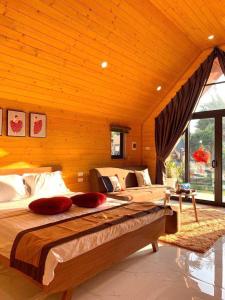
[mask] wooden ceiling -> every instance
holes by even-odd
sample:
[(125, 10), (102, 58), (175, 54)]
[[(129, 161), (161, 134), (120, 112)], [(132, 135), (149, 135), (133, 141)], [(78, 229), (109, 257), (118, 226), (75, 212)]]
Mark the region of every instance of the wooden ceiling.
[[(204, 49), (225, 42), (225, 0), (115, 0), (0, 0), (0, 98), (54, 107), (79, 112), (83, 112), (120, 121), (143, 121), (148, 113), (155, 108), (187, 68)], [(101, 61), (108, 61), (108, 68), (102, 70)], [(208, 41), (207, 36), (214, 33), (215, 37), (214, 41)], [(155, 91), (158, 85), (163, 86), (160, 92)]]
[[(179, 28), (188, 39), (200, 49), (203, 50), (213, 45), (219, 45), (225, 42), (225, 0), (150, 0), (163, 14)], [(213, 42), (209, 42), (207, 38), (210, 35), (215, 35)]]

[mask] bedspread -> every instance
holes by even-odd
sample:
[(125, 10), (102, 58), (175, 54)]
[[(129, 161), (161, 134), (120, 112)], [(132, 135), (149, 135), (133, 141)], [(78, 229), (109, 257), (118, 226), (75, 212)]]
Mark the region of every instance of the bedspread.
[[(33, 266), (39, 270), (35, 273), (33, 270), (30, 275), (44, 285), (48, 285), (54, 278), (54, 271), (58, 263), (61, 263), (69, 260), (93, 249), (100, 245), (129, 232), (133, 231), (158, 219), (164, 215), (171, 215), (173, 211), (169, 208), (164, 208), (147, 203), (143, 204), (145, 208), (136, 206), (141, 204), (128, 203), (108, 198), (106, 203), (95, 209), (85, 209), (74, 206), (71, 210), (65, 213), (54, 216), (43, 216), (34, 214), (27, 209), (31, 199), (20, 201), (13, 205), (4, 209), (0, 204), (0, 217), (1, 221), (0, 234), (0, 255), (10, 259), (11, 254), (11, 265), (20, 269), (15, 262), (21, 261)], [(149, 213), (143, 214), (143, 210), (150, 210), (155, 213)], [(42, 249), (47, 249), (43, 261)], [(41, 246), (35, 247), (38, 243)], [(133, 218), (128, 216), (133, 214)], [(129, 204), (133, 207), (128, 208)], [(43, 228), (42, 234), (40, 228)], [(22, 242), (21, 245), (18, 241)]]

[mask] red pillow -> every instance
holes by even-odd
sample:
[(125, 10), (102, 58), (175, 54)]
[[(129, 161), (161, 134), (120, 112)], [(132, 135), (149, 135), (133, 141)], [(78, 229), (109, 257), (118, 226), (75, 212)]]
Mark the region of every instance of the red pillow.
[(72, 197), (71, 198), (74, 204), (80, 207), (93, 208), (94, 208), (102, 204), (106, 201), (106, 195), (102, 194), (103, 193), (94, 192), (90, 192), (88, 193), (87, 193), (76, 195)]
[(70, 198), (64, 197), (54, 197), (50, 198), (43, 198), (33, 201), (29, 204), (29, 209), (33, 211), (34, 213), (46, 215), (52, 215), (61, 213), (66, 211), (69, 210), (72, 205), (72, 201)]

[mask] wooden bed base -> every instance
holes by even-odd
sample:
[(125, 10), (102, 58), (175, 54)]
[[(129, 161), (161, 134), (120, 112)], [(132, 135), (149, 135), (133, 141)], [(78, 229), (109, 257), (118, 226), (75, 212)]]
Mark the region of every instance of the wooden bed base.
[[(54, 280), (48, 286), (44, 286), (29, 278), (34, 283), (43, 290), (31, 300), (45, 300), (49, 295), (62, 292), (62, 300), (72, 300), (73, 287), (74, 288), (99, 273), (107, 269), (133, 253), (149, 244), (152, 244), (153, 253), (154, 252), (158, 251), (158, 245), (157, 241), (159, 237), (165, 233), (166, 216), (164, 216), (150, 224), (144, 226), (137, 230), (130, 232), (102, 245), (67, 262), (61, 263), (56, 267)], [(47, 172), (52, 171), (50, 167), (45, 168), (23, 169), (24, 170), (18, 169), (0, 171), (0, 174), (13, 174), (34, 173)], [(0, 257), (0, 260), (4, 263), (6, 263), (5, 259)], [(19, 274), (23, 275), (22, 273), (18, 271)], [(7, 265), (9, 265), (8, 261)]]
[(162, 217), (154, 222), (132, 232), (130, 232), (116, 239), (106, 243), (92, 250), (69, 261), (58, 265), (56, 269), (54, 279), (49, 286), (42, 286), (43, 290), (42, 298), (38, 299), (44, 299), (49, 295), (54, 293), (63, 292), (62, 300), (68, 300), (72, 299), (72, 289), (101, 272), (107, 269), (133, 253), (149, 244), (152, 244), (153, 253), (154, 252), (158, 251), (158, 245), (157, 241), (159, 237), (165, 233), (165, 217)]
[[(62, 293), (61, 300), (72, 300), (73, 289), (99, 273), (109, 268), (113, 265), (119, 262), (128, 256), (148, 245), (151, 244), (153, 252), (158, 252), (158, 238), (165, 233), (166, 216), (165, 216), (137, 230), (128, 233), (122, 236), (104, 244), (67, 262), (61, 263), (56, 267), (54, 280), (47, 286), (43, 286), (26, 275), (15, 269), (12, 269), (17, 272), (19, 276), (24, 276), (31, 282), (36, 285), (42, 290), (30, 300), (44, 300), (50, 295), (58, 293)], [(0, 256), (0, 262), (9, 267), (9, 261)]]

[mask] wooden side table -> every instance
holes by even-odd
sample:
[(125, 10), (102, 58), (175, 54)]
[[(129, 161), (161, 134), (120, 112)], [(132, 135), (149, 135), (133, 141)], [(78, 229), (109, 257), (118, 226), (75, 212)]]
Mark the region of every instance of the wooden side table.
[(164, 201), (164, 207), (167, 204), (169, 204), (171, 196), (174, 196), (179, 197), (179, 209), (181, 214), (182, 212), (182, 200), (187, 197), (192, 199), (192, 203), (195, 215), (195, 219), (197, 223), (198, 222), (198, 218), (196, 205), (196, 201), (195, 197), (197, 193), (195, 192), (193, 192), (189, 194), (181, 193), (182, 194), (177, 194), (168, 190), (167, 192), (166, 190)]

